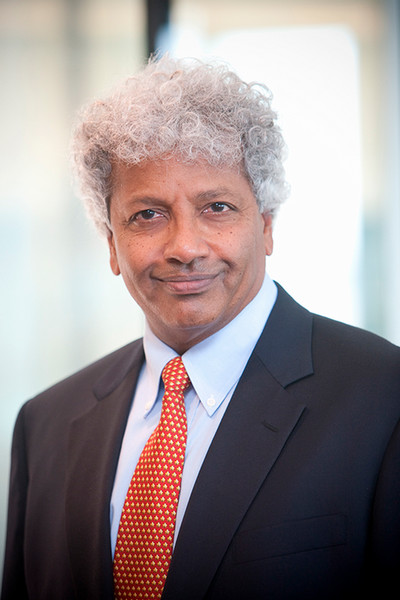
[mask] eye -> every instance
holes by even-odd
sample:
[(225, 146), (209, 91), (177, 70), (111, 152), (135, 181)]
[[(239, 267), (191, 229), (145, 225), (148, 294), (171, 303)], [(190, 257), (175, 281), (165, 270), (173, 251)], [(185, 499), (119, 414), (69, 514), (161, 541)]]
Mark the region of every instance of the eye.
[(141, 211), (135, 215), (135, 219), (136, 219), (140, 218), (145, 220), (149, 220), (153, 219), (156, 214), (155, 210), (147, 209), (142, 211)]
[(137, 223), (137, 224), (151, 221), (158, 217), (161, 217), (162, 215), (156, 211), (151, 209), (144, 209), (134, 214), (129, 220), (130, 223)]
[(203, 212), (214, 213), (220, 213), (229, 211), (231, 208), (229, 205), (223, 202), (214, 202)]

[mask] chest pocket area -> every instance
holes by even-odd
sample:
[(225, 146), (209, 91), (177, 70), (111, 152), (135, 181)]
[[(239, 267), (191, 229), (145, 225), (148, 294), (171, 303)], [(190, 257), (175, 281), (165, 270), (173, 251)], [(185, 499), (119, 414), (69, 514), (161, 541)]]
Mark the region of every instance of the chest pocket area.
[(242, 531), (236, 537), (233, 550), (233, 559), (236, 564), (246, 562), (265, 559), (346, 544), (347, 538), (347, 517), (342, 514), (337, 514), (299, 520), (294, 520), (255, 530)]

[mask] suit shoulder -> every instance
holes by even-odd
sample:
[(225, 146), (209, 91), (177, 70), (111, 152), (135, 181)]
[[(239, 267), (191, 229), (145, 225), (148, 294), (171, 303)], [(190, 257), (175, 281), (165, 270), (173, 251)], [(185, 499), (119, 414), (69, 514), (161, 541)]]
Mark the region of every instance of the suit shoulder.
[(105, 382), (105, 386), (112, 387), (112, 383), (121, 381), (131, 368), (142, 361), (143, 351), (142, 339), (139, 339), (124, 346), (91, 363), (83, 368), (58, 382), (37, 395), (26, 403), (23, 408), (28, 408), (28, 410), (32, 410), (39, 406), (58, 404), (63, 401), (71, 405), (82, 402), (84, 399), (93, 397), (93, 390), (98, 382)]
[[(331, 341), (332, 344), (355, 345), (359, 350), (366, 349), (366, 350), (378, 348), (381, 350), (398, 357), (400, 356), (400, 347), (396, 345), (379, 335), (358, 327), (351, 325), (323, 316), (317, 314), (313, 314), (314, 328), (316, 335), (320, 335)], [(360, 343), (365, 346), (360, 347)]]
[(276, 321), (277, 330), (281, 336), (281, 325), (283, 321), (298, 332), (300, 324), (305, 332), (308, 328), (312, 322), (312, 339), (331, 348), (340, 348), (369, 353), (379, 351), (398, 360), (400, 355), (400, 348), (382, 337), (364, 329), (347, 324), (319, 314), (312, 313), (293, 299), (280, 285), (276, 284), (278, 288), (278, 298), (271, 315), (270, 321)]
[(319, 355), (332, 363), (336, 363), (342, 366), (346, 364), (352, 369), (362, 368), (371, 374), (380, 371), (387, 374), (391, 372), (400, 383), (400, 348), (382, 337), (366, 330), (330, 319), (319, 315), (313, 315), (313, 352), (314, 358), (317, 362)]

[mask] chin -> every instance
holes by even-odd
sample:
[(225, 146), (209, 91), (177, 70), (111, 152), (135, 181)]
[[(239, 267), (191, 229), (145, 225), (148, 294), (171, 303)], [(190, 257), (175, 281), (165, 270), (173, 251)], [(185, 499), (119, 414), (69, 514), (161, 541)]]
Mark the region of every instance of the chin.
[(202, 337), (206, 337), (212, 334), (219, 328), (217, 324), (219, 323), (218, 315), (206, 315), (202, 316), (197, 313), (193, 314), (180, 314), (169, 320), (164, 320), (164, 329), (171, 331), (178, 331), (182, 337), (186, 331), (189, 337), (198, 335)]
[(179, 317), (171, 324), (171, 328), (175, 328), (182, 331), (187, 330), (189, 331), (212, 328), (213, 324), (215, 324), (215, 318), (205, 318), (203, 319), (199, 318), (199, 315), (196, 315), (191, 318)]

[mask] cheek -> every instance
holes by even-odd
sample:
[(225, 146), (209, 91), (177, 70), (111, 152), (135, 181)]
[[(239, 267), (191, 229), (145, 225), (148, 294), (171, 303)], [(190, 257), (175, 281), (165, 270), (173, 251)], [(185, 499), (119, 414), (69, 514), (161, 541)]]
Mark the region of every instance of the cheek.
[(150, 243), (146, 243), (147, 241), (137, 240), (129, 242), (122, 250), (118, 257), (121, 273), (125, 284), (131, 292), (140, 293), (141, 288), (147, 288), (151, 283), (151, 270), (156, 261), (156, 251), (154, 243), (149, 239)]
[(213, 233), (213, 237), (210, 239), (209, 244), (213, 251), (215, 257), (229, 264), (233, 267), (241, 267), (247, 263), (255, 256), (256, 248), (259, 245), (254, 234), (254, 230), (250, 231), (244, 231), (240, 228), (233, 228), (226, 231), (218, 231)]
[(242, 275), (244, 281), (248, 281), (252, 282), (257, 278), (263, 276), (265, 269), (265, 248), (263, 236), (256, 236), (253, 230), (252, 235), (251, 235), (237, 242), (237, 263)]

